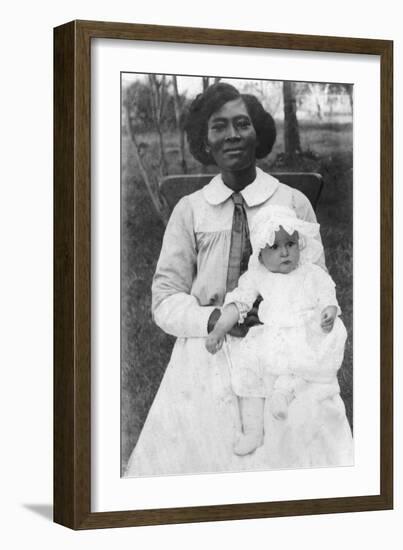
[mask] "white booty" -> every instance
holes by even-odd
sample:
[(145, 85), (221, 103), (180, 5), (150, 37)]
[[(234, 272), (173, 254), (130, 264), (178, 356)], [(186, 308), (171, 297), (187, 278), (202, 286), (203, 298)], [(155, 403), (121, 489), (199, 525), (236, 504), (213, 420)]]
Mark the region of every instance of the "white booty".
[(254, 452), (257, 448), (263, 444), (264, 422), (264, 398), (246, 397), (242, 397), (240, 400), (240, 406), (243, 429), (243, 433), (236, 442), (233, 449), (235, 454), (242, 456)]
[(233, 447), (234, 453), (241, 456), (249, 454), (255, 451), (258, 447), (262, 445), (263, 441), (263, 433), (248, 433), (240, 436), (240, 437)]

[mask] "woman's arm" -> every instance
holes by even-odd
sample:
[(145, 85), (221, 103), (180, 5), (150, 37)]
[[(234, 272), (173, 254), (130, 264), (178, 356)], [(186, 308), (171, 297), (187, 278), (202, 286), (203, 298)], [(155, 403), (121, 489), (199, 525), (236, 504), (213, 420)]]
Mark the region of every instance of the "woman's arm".
[(248, 313), (253, 307), (255, 301), (259, 294), (258, 287), (258, 279), (253, 270), (247, 270), (239, 279), (237, 287), (226, 295), (223, 307), (221, 311), (221, 315), (216, 322), (214, 327), (209, 334), (206, 341), (206, 348), (211, 353), (215, 353), (221, 348), (225, 335), (231, 331), (238, 322), (242, 324), (246, 321)]
[(161, 251), (152, 285), (152, 312), (155, 323), (166, 333), (179, 337), (203, 337), (207, 335), (207, 325), (209, 317), (215, 308), (211, 306), (204, 307), (200, 306), (196, 298), (190, 294), (194, 278), (196, 274), (197, 258), (196, 239), (195, 241), (193, 212), (188, 197), (184, 197), (179, 202), (172, 213), (165, 232)]

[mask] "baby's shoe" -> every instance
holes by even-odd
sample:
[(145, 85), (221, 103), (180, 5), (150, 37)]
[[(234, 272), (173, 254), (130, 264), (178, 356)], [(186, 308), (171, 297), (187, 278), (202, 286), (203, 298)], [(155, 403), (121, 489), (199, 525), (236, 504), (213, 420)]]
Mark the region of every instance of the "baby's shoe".
[(263, 444), (263, 433), (254, 431), (247, 433), (241, 435), (234, 445), (233, 449), (235, 454), (242, 456), (249, 454), (255, 451), (259, 447)]
[(251, 397), (252, 398), (241, 398), (241, 415), (242, 419), (243, 433), (236, 442), (234, 446), (234, 453), (241, 456), (249, 454), (255, 451), (260, 446), (263, 444), (264, 425), (264, 399)]

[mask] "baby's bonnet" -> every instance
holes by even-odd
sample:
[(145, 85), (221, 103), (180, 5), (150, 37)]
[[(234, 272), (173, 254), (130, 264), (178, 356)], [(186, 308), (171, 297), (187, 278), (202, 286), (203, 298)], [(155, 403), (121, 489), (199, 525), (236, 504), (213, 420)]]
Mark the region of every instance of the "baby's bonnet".
[(287, 233), (291, 235), (296, 231), (298, 232), (300, 253), (300, 265), (317, 262), (323, 253), (323, 247), (321, 243), (319, 231), (320, 227), (318, 223), (310, 222), (298, 218), (294, 210), (286, 206), (270, 205), (261, 209), (255, 216), (250, 232), (250, 236), (253, 253), (250, 259), (249, 265), (249, 269), (258, 265), (260, 251), (268, 245), (273, 246), (275, 239), (275, 234), (282, 227)]

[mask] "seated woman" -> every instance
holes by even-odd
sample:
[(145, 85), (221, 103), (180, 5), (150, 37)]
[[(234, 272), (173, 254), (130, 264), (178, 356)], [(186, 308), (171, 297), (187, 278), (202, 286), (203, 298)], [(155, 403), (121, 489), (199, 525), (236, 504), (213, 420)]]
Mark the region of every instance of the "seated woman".
[[(205, 339), (216, 323), (226, 294), (236, 287), (240, 275), (246, 271), (252, 250), (249, 238), (249, 227), (262, 208), (272, 204), (291, 208), (300, 219), (316, 223), (316, 218), (308, 199), (300, 192), (285, 185), (256, 167), (256, 159), (265, 157), (271, 151), (276, 135), (274, 121), (254, 96), (241, 94), (231, 84), (217, 83), (195, 98), (191, 106), (186, 128), (190, 151), (204, 165), (216, 164), (220, 172), (202, 189), (180, 200), (173, 212), (167, 226), (152, 286), (152, 306), (154, 322), (166, 332), (177, 337), (170, 361), (128, 465), (126, 476), (137, 476), (216, 472), (350, 464), (352, 460), (352, 439), (342, 400), (338, 392), (313, 406), (310, 384), (290, 405), (286, 422), (279, 422), (266, 410), (264, 416), (264, 443), (253, 453), (241, 457), (233, 453), (233, 434), (241, 431), (238, 398), (232, 390), (228, 361), (223, 349), (213, 356), (205, 349)], [(254, 307), (242, 324), (231, 331), (231, 344), (234, 354), (248, 328), (259, 322)], [(301, 446), (301, 426), (313, 436)], [(323, 254), (316, 262), (325, 269)]]

